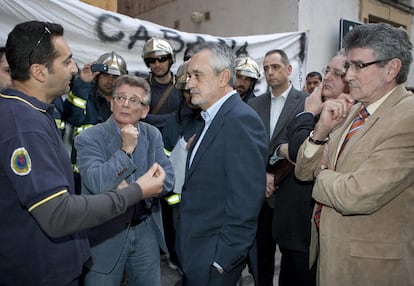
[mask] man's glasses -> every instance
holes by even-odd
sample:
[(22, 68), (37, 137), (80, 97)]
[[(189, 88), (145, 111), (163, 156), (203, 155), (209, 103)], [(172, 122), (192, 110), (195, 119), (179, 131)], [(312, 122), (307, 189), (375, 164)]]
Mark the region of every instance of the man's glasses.
[(383, 59), (381, 60), (377, 60), (365, 63), (355, 62), (349, 62), (345, 63), (344, 68), (346, 72), (350, 69), (352, 71), (356, 73), (359, 73), (362, 69), (374, 64), (385, 63), (389, 62), (392, 59)]
[(342, 78), (346, 75), (346, 71), (345, 69), (341, 70), (340, 69), (332, 68), (329, 66), (328, 66), (323, 69), (322, 68), (322, 72), (325, 76), (329, 73), (334, 76), (338, 78)]
[(33, 61), (32, 60), (33, 54), (36, 48), (37, 48), (47, 35), (51, 35), (52, 34), (48, 27), (46, 26), (44, 26), (44, 31), (42, 35), (39, 39), (35, 44), (29, 55), (29, 65), (32, 65)]
[(145, 58), (144, 60), (146, 64), (146, 65), (153, 64), (157, 61), (160, 63), (166, 62), (168, 60), (172, 58), (171, 55), (164, 55), (166, 56), (161, 56), (154, 58)]
[(118, 103), (122, 104), (127, 101), (132, 105), (135, 106), (140, 106), (138, 105), (145, 106), (146, 106), (146, 104), (140, 100), (140, 99), (136, 97), (132, 97), (128, 98), (127, 96), (118, 95), (114, 95), (113, 98), (116, 103)]

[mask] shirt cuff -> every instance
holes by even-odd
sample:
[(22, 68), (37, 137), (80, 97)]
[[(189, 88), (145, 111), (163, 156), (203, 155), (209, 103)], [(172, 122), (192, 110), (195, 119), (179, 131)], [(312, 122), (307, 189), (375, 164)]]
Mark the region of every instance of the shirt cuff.
[(320, 148), (324, 146), (325, 145), (317, 145), (310, 143), (308, 139), (306, 139), (304, 149), (304, 153), (303, 153), (306, 158), (312, 158), (317, 152)]
[(313, 116), (311, 117), (314, 117), (313, 113), (312, 113), (308, 111), (303, 111), (299, 113), (295, 116), (298, 117), (304, 114), (309, 114)]
[(278, 161), (282, 159), (286, 159), (284, 157), (278, 156), (278, 152), (281, 146), (280, 144), (275, 150), (269, 161), (269, 164), (272, 165), (273, 165)]
[(215, 263), (214, 261), (213, 266), (221, 270), (225, 270), (216, 262)]

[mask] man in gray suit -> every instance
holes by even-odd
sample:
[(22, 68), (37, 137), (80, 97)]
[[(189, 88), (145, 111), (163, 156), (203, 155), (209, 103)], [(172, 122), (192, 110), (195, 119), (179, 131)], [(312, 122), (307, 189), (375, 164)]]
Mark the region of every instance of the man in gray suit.
[[(270, 88), (269, 92), (250, 100), (248, 104), (256, 110), (263, 122), (270, 142), (268, 146), (268, 154), (269, 158), (273, 154), (275, 147), (287, 142), (287, 134), (286, 127), (290, 122), (299, 112), (303, 111), (305, 98), (307, 94), (294, 88), (291, 84), (289, 79), (292, 69), (288, 57), (284, 51), (275, 49), (266, 53), (263, 64), (265, 77)], [(257, 236), (258, 276), (258, 284), (261, 286), (273, 285), (274, 266), (275, 262), (274, 257), (276, 249), (276, 244), (272, 236), (272, 222), (273, 214), (272, 195), (275, 190), (273, 173), (268, 172), (266, 189), (263, 190), (266, 194), (267, 199), (262, 206), (259, 217)]]
[[(167, 176), (164, 185), (163, 193), (171, 192), (174, 181), (173, 169), (163, 150), (163, 143), (160, 132), (154, 127), (139, 120), (147, 115), (151, 98), (149, 85), (143, 78), (125, 75), (118, 78), (114, 86), (114, 93), (111, 102), (112, 116), (105, 122), (90, 128), (81, 133), (75, 140), (75, 145), (78, 152), (77, 162), (82, 179), (82, 193), (89, 194), (97, 194), (105, 192), (119, 185), (123, 185), (132, 181), (146, 170), (155, 162), (159, 163), (164, 169)], [(92, 265), (85, 277), (85, 285), (119, 285), (125, 268), (129, 285), (160, 285), (160, 261), (159, 248), (166, 251), (159, 204), (159, 200), (155, 199), (140, 202), (129, 208), (126, 213), (102, 225), (88, 231), (92, 254)]]

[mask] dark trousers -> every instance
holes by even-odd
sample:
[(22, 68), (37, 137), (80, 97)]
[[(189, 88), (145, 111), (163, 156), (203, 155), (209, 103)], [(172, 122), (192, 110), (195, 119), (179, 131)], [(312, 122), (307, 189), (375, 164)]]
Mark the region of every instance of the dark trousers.
[(166, 243), (169, 253), (171, 262), (177, 265), (179, 265), (177, 254), (175, 250), (175, 246), (176, 234), (175, 225), (176, 223), (174, 219), (174, 207), (170, 206), (163, 198), (161, 199), (160, 199), (162, 211), (162, 214), (164, 233)]
[(289, 286), (293, 285), (298, 286), (316, 286), (316, 262), (309, 270), (309, 252), (296, 251), (280, 247), (281, 255), (282, 253), (281, 261), (279, 277), (279, 286)]
[(273, 238), (272, 233), (272, 228), (273, 210), (265, 200), (262, 206), (258, 219), (258, 227), (256, 236), (257, 246), (258, 270), (258, 276), (256, 280), (258, 281), (258, 286), (273, 286), (273, 278), (275, 270), (274, 268), (275, 262), (276, 243)]

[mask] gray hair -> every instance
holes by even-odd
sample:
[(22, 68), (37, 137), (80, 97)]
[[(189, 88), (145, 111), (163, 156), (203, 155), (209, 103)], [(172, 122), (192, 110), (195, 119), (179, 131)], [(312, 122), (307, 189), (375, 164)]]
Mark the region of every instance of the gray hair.
[(235, 56), (233, 52), (230, 47), (223, 43), (219, 42), (203, 42), (193, 46), (194, 53), (198, 52), (205, 49), (210, 50), (213, 56), (210, 62), (211, 66), (215, 70), (216, 74), (218, 74), (227, 68), (230, 72), (230, 76), (229, 85), (234, 87), (235, 79)]
[(358, 26), (346, 34), (344, 40), (344, 47), (346, 51), (357, 48), (367, 48), (372, 49), (374, 54), (378, 60), (384, 59), (385, 60), (396, 58), (400, 59), (402, 66), (396, 78), (396, 83), (399, 84), (404, 82), (407, 80), (409, 69), (413, 59), (412, 54), (412, 44), (406, 31), (402, 28), (396, 28), (388, 24), (382, 23), (377, 23), (375, 24), (367, 24)]
[(143, 89), (145, 93), (145, 95), (143, 99), (143, 103), (148, 106), (150, 105), (151, 101), (151, 89), (149, 83), (143, 78), (137, 76), (131, 75), (123, 75), (118, 77), (114, 84), (114, 93), (121, 85), (125, 84), (132, 87), (139, 87)]

